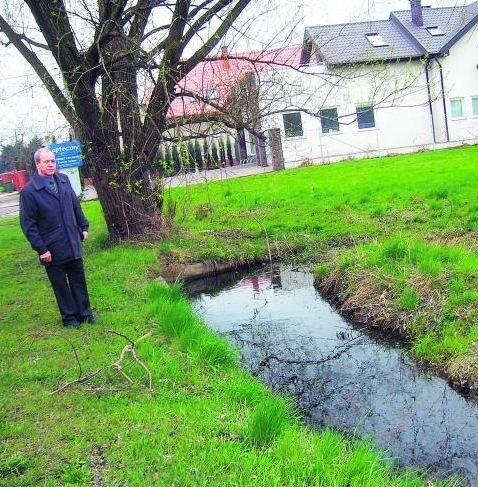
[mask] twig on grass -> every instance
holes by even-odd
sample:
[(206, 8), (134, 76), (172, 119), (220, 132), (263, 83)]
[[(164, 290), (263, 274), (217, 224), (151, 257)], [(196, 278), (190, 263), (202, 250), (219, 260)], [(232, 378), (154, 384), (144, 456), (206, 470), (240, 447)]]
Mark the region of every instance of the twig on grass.
[(60, 392), (64, 390), (68, 387), (74, 384), (80, 384), (84, 383), (88, 381), (94, 377), (107, 368), (108, 367), (103, 367), (93, 372), (87, 374), (83, 377), (79, 377), (81, 378), (66, 383), (50, 393), (50, 395), (52, 395)]
[(145, 371), (148, 377), (148, 389), (152, 391), (152, 375), (150, 371), (143, 361), (140, 360), (137, 355), (135, 349), (136, 345), (143, 340), (152, 336), (152, 332), (150, 331), (135, 341), (132, 340), (125, 335), (113, 330), (108, 330), (108, 332), (119, 336), (130, 342), (125, 346), (124, 346), (118, 359), (111, 364), (100, 368), (93, 372), (91, 372), (82, 377), (81, 376), (77, 379), (66, 383), (50, 393), (50, 395), (58, 393), (75, 384), (82, 384), (87, 382), (94, 377), (108, 369), (112, 368), (116, 370), (127, 380), (130, 385), (134, 385), (134, 381), (123, 371), (122, 363), (127, 353), (130, 353), (136, 363), (138, 363)]
[(253, 218), (259, 225), (263, 231), (264, 233), (267, 245), (269, 261), (272, 266), (273, 262), (271, 251), (270, 243), (268, 233), (266, 228), (264, 224), (256, 218)]

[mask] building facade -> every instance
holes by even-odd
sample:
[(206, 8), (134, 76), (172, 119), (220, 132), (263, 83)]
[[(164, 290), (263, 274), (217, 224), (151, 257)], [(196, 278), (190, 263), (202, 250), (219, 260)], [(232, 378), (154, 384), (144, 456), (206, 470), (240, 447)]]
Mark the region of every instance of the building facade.
[(422, 7), (420, 0), (411, 0), (411, 10), (391, 13), (388, 20), (306, 28), (300, 67), (285, 70), (260, 72), (262, 126), (264, 130), (280, 129), (285, 168), (307, 163), (325, 163), (350, 158), (371, 157), (465, 144), (478, 143), (478, 1), (460, 7), (438, 8)]

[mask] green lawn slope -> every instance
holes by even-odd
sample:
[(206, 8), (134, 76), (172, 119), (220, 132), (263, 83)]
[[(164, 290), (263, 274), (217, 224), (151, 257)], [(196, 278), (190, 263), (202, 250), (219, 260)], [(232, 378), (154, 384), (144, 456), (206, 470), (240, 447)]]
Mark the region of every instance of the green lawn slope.
[[(346, 438), (329, 430), (315, 432), (301, 426), (291, 401), (274, 395), (237, 366), (237, 352), (205, 327), (191, 309), (178, 285), (168, 286), (156, 279), (164, 262), (184, 263), (208, 259), (240, 261), (271, 255), (314, 262), (322, 279), (345, 276), (344, 299), (353, 299), (356, 279), (373, 275), (389, 294), (388, 304), (411, 317), (416, 354), (445, 362), (458, 357), (465, 363), (474, 344), (472, 315), (476, 310), (473, 282), (476, 277), (476, 172), (474, 166), (478, 151), (473, 148), (304, 169), (166, 192), (166, 210), (176, 217), (168, 239), (108, 247), (105, 228), (98, 202), (84, 204), (91, 225), (91, 237), (85, 245), (85, 259), (92, 300), (99, 322), (73, 330), (62, 329), (46, 277), (18, 228), (18, 218), (0, 221), (0, 412), (0, 486), (34, 485), (229, 486), (396, 486), (436, 485), (414, 473), (393, 471), (393, 460), (373, 450), (367, 442)], [(134, 347), (138, 360), (126, 352), (121, 369), (114, 367), (126, 345), (148, 335)], [(432, 312), (424, 281), (441, 305)], [(97, 375), (55, 393), (58, 388), (96, 371)], [(141, 363), (151, 372), (152, 390), (148, 389), (148, 376)], [(459, 318), (463, 324), (450, 331)]]

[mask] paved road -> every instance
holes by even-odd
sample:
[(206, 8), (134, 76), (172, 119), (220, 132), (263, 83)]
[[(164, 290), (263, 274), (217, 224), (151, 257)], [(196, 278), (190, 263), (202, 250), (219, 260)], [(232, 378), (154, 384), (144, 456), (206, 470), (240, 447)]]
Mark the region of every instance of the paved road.
[[(260, 167), (254, 164), (243, 165), (199, 172), (190, 174), (184, 174), (165, 179), (165, 187), (186, 186), (184, 185), (216, 181), (232, 178), (236, 178), (265, 173), (273, 171), (271, 167)], [(0, 218), (5, 217), (9, 217), (18, 215), (19, 199), (19, 193), (16, 192), (12, 193), (0, 193)], [(93, 186), (86, 186), (84, 192), (84, 201), (93, 200), (97, 198), (96, 192)]]
[(15, 192), (11, 193), (0, 193), (0, 217), (14, 216), (18, 214), (19, 197), (19, 193)]

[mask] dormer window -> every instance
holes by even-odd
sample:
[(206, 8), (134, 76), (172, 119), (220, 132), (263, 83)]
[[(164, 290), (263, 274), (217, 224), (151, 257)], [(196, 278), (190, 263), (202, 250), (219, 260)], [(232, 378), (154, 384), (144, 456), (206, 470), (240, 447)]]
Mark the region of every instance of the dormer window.
[(444, 34), (444, 32), (437, 26), (429, 26), (431, 27), (427, 27), (426, 29), (430, 35), (435, 36), (443, 36)]
[(305, 41), (301, 55), (301, 59), (300, 64), (303, 65), (308, 65), (314, 62), (314, 61), (318, 64), (323, 64), (323, 59), (319, 51), (313, 44), (311, 41)]
[(372, 46), (376, 47), (380, 47), (389, 46), (389, 44), (384, 40), (380, 34), (376, 33), (368, 33), (370, 34), (365, 34), (365, 36)]
[(312, 42), (309, 40), (304, 43), (303, 49), (301, 55), (301, 62), (300, 60), (301, 65), (305, 65), (310, 64), (313, 47)]

